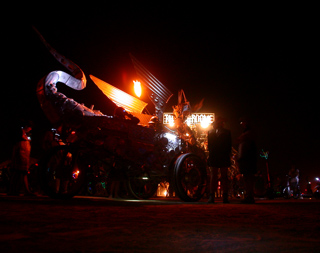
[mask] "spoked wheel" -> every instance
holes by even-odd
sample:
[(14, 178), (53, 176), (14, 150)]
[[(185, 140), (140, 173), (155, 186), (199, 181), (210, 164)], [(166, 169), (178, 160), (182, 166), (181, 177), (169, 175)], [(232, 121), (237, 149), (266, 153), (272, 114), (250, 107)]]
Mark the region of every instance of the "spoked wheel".
[(151, 178), (148, 172), (141, 172), (135, 171), (131, 173), (129, 174), (131, 174), (128, 179), (128, 189), (133, 197), (137, 198), (138, 199), (148, 199), (152, 197), (156, 192), (157, 190), (158, 184), (156, 180)]
[(67, 146), (58, 146), (53, 148), (42, 161), (39, 168), (39, 173), (41, 185), (44, 192), (49, 196), (53, 198), (60, 199), (66, 199), (71, 198), (79, 192), (82, 185), (83, 185), (85, 177), (85, 173), (84, 169), (79, 166), (79, 153), (77, 149), (74, 149)]
[(187, 154), (183, 154), (178, 157), (175, 163), (174, 168), (174, 181), (176, 193), (181, 199), (188, 202), (197, 201), (202, 197), (205, 191), (206, 187), (207, 177), (206, 166), (199, 156), (194, 154), (188, 153)]

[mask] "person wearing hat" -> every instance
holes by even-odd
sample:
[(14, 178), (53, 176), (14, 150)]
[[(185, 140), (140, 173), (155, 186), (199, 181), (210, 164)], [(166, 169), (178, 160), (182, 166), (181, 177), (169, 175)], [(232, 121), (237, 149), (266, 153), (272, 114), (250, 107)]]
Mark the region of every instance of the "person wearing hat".
[(230, 130), (224, 128), (225, 118), (219, 117), (213, 122), (213, 130), (209, 131), (208, 136), (208, 145), (209, 155), (208, 162), (210, 173), (210, 182), (209, 187), (210, 193), (208, 203), (214, 203), (214, 193), (217, 187), (217, 176), (218, 170), (220, 167), (221, 175), (221, 184), (223, 192), (223, 203), (229, 203), (228, 198), (229, 185), (228, 174), (228, 169), (231, 165), (231, 155), (232, 145), (231, 134)]

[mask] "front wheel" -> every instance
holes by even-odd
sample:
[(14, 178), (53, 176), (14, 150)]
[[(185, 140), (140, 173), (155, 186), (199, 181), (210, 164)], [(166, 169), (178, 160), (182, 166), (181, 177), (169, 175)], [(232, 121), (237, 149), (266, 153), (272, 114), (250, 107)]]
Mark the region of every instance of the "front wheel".
[(188, 202), (197, 201), (201, 199), (206, 189), (207, 178), (207, 174), (205, 162), (198, 156), (194, 154), (190, 153), (186, 153), (179, 156), (176, 161), (174, 167), (174, 179), (173, 179), (176, 192), (180, 199)]
[(41, 186), (44, 192), (49, 196), (56, 199), (66, 199), (71, 198), (79, 192), (84, 182), (85, 178), (85, 172), (84, 168), (80, 166), (79, 159), (80, 156), (78, 150), (67, 146), (57, 146), (50, 150), (49, 152), (41, 162), (40, 164), (39, 171)]
[(149, 173), (145, 172), (144, 172), (134, 171), (136, 172), (132, 172), (128, 179), (128, 189), (132, 196), (136, 198), (137, 199), (148, 199), (155, 195), (158, 185), (157, 181), (154, 178), (150, 177)]

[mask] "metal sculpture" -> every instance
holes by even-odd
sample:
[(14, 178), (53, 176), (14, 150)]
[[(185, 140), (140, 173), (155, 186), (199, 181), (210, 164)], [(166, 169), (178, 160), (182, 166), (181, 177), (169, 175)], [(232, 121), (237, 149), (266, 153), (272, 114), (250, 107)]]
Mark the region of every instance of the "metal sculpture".
[(105, 116), (100, 111), (92, 110), (85, 106), (80, 104), (72, 99), (68, 98), (63, 94), (57, 91), (56, 83), (60, 82), (63, 83), (69, 87), (76, 90), (81, 90), (85, 88), (87, 81), (85, 75), (81, 69), (74, 63), (59, 53), (46, 42), (46, 41), (36, 28), (34, 28), (41, 40), (52, 55), (65, 67), (70, 71), (72, 75), (62, 71), (53, 71), (39, 81), (37, 88), (37, 94), (41, 107), (52, 124), (56, 124), (60, 122), (62, 118), (66, 118), (70, 115), (78, 114), (84, 116)]
[[(151, 122), (149, 127), (139, 125), (139, 120), (121, 108), (117, 109), (115, 115), (111, 116), (104, 115), (99, 111), (91, 109), (79, 103), (57, 91), (56, 83), (60, 82), (76, 90), (84, 89), (86, 85), (86, 79), (84, 73), (77, 65), (60, 54), (49, 45), (39, 32), (35, 29), (42, 41), (54, 57), (71, 72), (71, 75), (62, 71), (52, 71), (38, 83), (37, 94), (39, 101), (44, 112), (52, 124), (63, 125), (67, 133), (64, 142), (68, 145), (59, 145), (50, 150), (42, 160), (40, 174), (42, 178), (42, 187), (47, 194), (54, 198), (69, 198), (75, 195), (84, 184), (88, 173), (100, 173), (104, 172), (116, 178), (125, 178), (128, 184), (128, 188), (132, 195), (138, 198), (149, 198), (155, 193), (159, 182), (163, 180), (171, 183), (179, 197), (186, 201), (195, 201), (200, 199), (205, 191), (206, 178), (205, 154), (195, 147), (191, 148), (173, 132), (161, 125), (158, 120)], [(153, 93), (152, 100), (155, 104), (157, 117), (161, 115), (165, 104), (172, 95), (169, 90), (152, 78), (152, 86), (148, 80), (144, 81)], [(144, 74), (148, 72), (140, 66)]]
[(149, 96), (151, 100), (155, 106), (155, 112), (156, 116), (160, 119), (162, 119), (163, 111), (166, 104), (172, 96), (174, 94), (168, 89), (155, 77), (131, 54), (130, 55), (131, 59), (134, 65), (134, 67), (139, 77), (142, 81), (142, 84), (150, 90), (151, 92), (150, 96)]

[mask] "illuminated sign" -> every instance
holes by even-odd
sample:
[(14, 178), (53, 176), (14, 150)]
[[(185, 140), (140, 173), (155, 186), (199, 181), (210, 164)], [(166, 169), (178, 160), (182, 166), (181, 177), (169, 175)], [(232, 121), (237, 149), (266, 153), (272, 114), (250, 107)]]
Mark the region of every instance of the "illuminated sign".
[[(214, 113), (192, 113), (187, 119), (187, 125), (191, 126), (192, 125), (200, 124), (205, 122), (208, 124), (214, 123), (215, 115)], [(174, 120), (173, 113), (164, 113), (163, 116), (163, 124), (167, 124), (172, 125), (174, 124)]]

